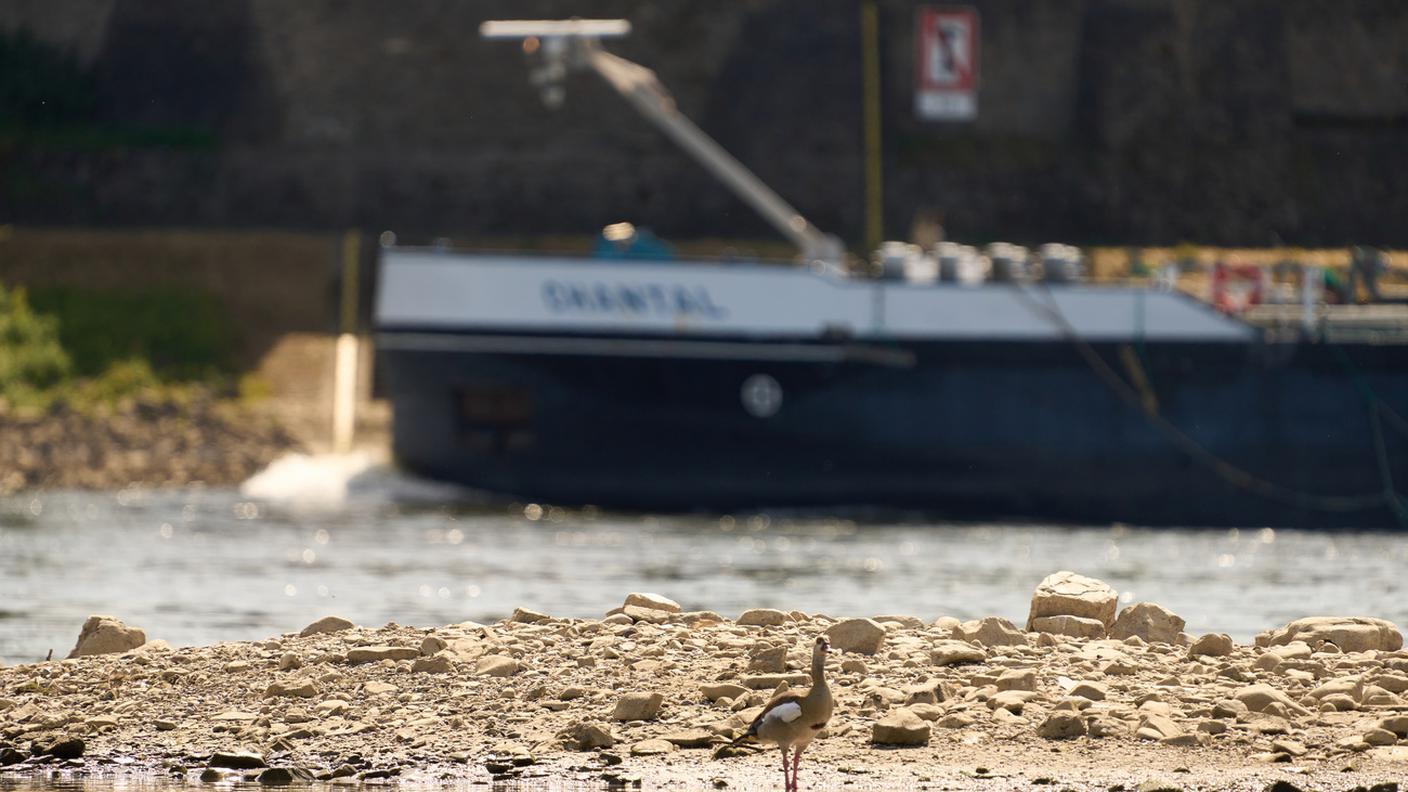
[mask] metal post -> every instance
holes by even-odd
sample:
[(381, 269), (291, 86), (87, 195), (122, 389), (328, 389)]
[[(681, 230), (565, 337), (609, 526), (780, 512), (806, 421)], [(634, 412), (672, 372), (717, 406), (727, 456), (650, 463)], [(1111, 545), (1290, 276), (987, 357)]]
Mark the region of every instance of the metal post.
[(876, 250), (883, 239), (883, 189), (880, 78), (878, 28), (878, 14), (876, 0), (862, 0), (860, 14), (862, 60), (864, 157), (865, 163), (865, 234), (867, 250)]

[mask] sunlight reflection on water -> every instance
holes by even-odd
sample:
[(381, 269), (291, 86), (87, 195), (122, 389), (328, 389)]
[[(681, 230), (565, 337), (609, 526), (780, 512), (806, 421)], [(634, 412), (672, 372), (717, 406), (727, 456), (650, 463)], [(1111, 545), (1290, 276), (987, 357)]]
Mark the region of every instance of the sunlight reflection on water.
[(449, 503), (400, 504), (382, 497), (353, 501), (334, 509), (308, 509), (247, 498), (235, 490), (28, 494), (0, 500), (0, 658), (11, 664), (66, 654), (88, 614), (111, 613), (177, 646), (250, 639), (291, 631), (332, 612), (369, 626), (392, 622), (425, 626), (500, 618), (520, 605), (564, 617), (599, 617), (632, 590), (659, 591), (690, 609), (710, 609), (732, 617), (749, 607), (775, 607), (836, 615), (1003, 616), (1022, 623), (1032, 589), (1049, 572), (1068, 568), (1103, 579), (1122, 592), (1122, 601), (1155, 600), (1188, 619), (1188, 632), (1228, 632), (1239, 641), (1298, 616), (1321, 614), (1372, 615), (1408, 623), (1408, 590), (1400, 571), (1408, 560), (1408, 539), (1394, 533), (1144, 529), (1122, 526), (949, 525), (922, 520), (858, 521), (781, 515), (629, 516), (532, 504), (488, 507)]

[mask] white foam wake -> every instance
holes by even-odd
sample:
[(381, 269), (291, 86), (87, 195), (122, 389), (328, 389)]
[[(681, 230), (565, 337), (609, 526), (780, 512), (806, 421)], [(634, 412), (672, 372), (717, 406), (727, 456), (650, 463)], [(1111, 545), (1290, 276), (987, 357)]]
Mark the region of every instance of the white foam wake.
[(342, 505), (348, 500), (352, 481), (372, 468), (375, 463), (371, 455), (364, 453), (313, 455), (290, 453), (276, 460), (267, 467), (241, 484), (241, 493), (247, 497), (300, 505), (330, 507)]

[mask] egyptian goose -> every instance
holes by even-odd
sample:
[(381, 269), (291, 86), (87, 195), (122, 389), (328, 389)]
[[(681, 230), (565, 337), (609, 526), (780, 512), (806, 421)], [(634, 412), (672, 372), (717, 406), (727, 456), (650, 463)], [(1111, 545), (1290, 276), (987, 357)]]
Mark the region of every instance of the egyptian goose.
[(811, 672), (813, 686), (807, 691), (785, 692), (773, 697), (738, 741), (751, 737), (761, 741), (774, 743), (781, 749), (785, 791), (792, 792), (797, 791), (797, 773), (802, 752), (826, 725), (832, 715), (834, 702), (825, 677), (825, 660), (830, 647), (824, 636), (819, 636), (814, 643)]

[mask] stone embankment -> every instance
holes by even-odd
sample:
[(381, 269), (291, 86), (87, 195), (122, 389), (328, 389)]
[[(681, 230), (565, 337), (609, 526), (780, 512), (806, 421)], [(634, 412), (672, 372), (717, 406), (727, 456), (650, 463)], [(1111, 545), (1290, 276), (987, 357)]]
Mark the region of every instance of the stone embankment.
[(1304, 618), (1261, 634), (1248, 646), (1218, 634), (1191, 636), (1175, 613), (1148, 602), (1117, 609), (1116, 592), (1100, 582), (1062, 571), (1044, 580), (1033, 596), (1027, 631), (997, 616), (968, 622), (897, 615), (844, 618), (757, 608), (730, 619), (709, 611), (687, 611), (659, 594), (634, 594), (601, 619), (559, 619), (523, 608), (498, 624), (461, 623), (437, 628), (361, 627), (334, 616), (266, 641), (174, 649), (106, 616), (89, 619), (70, 659), (0, 669), (0, 773), (141, 776), (282, 783), (315, 778), (342, 785), (387, 781), (747, 788), (776, 787), (776, 753), (731, 745), (776, 689), (807, 685), (811, 640), (825, 632), (833, 645), (828, 671), (837, 713), (803, 762), (803, 786), (870, 788), (1021, 788), (1151, 790), (1194, 788), (1393, 790), (1408, 773), (1408, 653), (1394, 624), (1364, 617)]
[(60, 405), (39, 416), (23, 417), (0, 412), (0, 495), (30, 490), (67, 488), (118, 489), (129, 486), (155, 487), (188, 485), (199, 482), (212, 486), (234, 486), (250, 477), (299, 445), (294, 438), (274, 421), (240, 406), (201, 395), (188, 399), (140, 399), (112, 409), (81, 411)]

